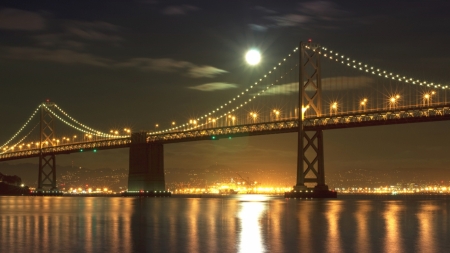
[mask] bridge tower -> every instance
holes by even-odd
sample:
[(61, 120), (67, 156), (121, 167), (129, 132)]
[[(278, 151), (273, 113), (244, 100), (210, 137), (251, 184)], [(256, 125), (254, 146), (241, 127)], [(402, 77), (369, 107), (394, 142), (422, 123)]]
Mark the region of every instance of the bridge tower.
[(48, 110), (53, 108), (55, 104), (47, 100), (47, 101), (43, 103), (41, 107), (40, 124), (40, 141), (39, 145), (40, 149), (39, 162), (38, 191), (43, 191), (45, 187), (50, 187), (51, 190), (57, 190), (56, 179), (56, 169), (55, 154), (44, 154), (41, 148), (55, 145), (55, 138), (54, 115)]
[(305, 183), (316, 183), (315, 190), (324, 192), (328, 192), (328, 187), (325, 183), (324, 164), (323, 133), (322, 129), (309, 131), (305, 131), (303, 125), (303, 119), (306, 115), (318, 117), (322, 115), (322, 98), (321, 69), (320, 62), (321, 48), (318, 44), (314, 44), (309, 41), (308, 43), (301, 42), (299, 47), (300, 51), (299, 62), (299, 108), (302, 108), (302, 114), (299, 113), (298, 145), (297, 168), (297, 182), (294, 187), (294, 191), (302, 192), (307, 190)]
[(131, 143), (129, 151), (129, 168), (128, 191), (165, 191), (164, 159), (163, 147), (163, 143), (147, 143), (147, 136), (145, 132), (140, 132), (131, 134)]

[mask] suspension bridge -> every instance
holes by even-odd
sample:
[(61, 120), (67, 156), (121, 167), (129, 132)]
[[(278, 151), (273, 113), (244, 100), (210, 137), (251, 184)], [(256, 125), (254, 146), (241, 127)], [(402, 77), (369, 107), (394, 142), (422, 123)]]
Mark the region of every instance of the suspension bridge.
[(308, 41), (302, 42), (260, 78), (243, 89), (232, 98), (227, 99), (212, 109), (188, 120), (183, 124), (171, 124), (166, 128), (158, 131), (132, 132), (129, 128), (122, 131), (102, 131), (90, 127), (78, 121), (55, 103), (47, 101), (39, 105), (25, 123), (10, 139), (0, 146), (0, 161), (39, 157), (38, 190), (57, 189), (56, 178), (56, 155), (85, 151), (95, 151), (104, 149), (129, 148), (129, 191), (165, 191), (164, 166), (164, 144), (175, 143), (294, 132), (298, 133), (297, 177), (292, 194), (312, 192), (329, 192), (325, 179), (323, 131), (333, 129), (450, 120), (450, 103), (447, 99), (449, 86), (422, 80), (389, 71), (352, 58), (339, 52)]

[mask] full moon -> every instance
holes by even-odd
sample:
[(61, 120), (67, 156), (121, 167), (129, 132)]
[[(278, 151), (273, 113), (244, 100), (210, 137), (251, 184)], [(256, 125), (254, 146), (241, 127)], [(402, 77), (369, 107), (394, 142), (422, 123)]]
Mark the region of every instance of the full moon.
[(253, 49), (251, 50), (250, 50), (246, 53), (245, 58), (248, 64), (253, 65), (255, 65), (259, 63), (261, 59), (261, 56), (258, 50)]

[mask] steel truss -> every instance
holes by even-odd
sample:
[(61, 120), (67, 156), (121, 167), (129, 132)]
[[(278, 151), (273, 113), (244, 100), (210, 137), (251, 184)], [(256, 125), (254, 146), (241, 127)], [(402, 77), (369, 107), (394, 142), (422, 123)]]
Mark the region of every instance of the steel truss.
[[(399, 108), (395, 110), (382, 110), (366, 112), (356, 112), (352, 114), (325, 115), (320, 117), (308, 117), (303, 119), (303, 130), (314, 133), (315, 131), (322, 130), (345, 128), (411, 123), (438, 121), (450, 120), (450, 104), (441, 104), (430, 107)], [(287, 133), (298, 132), (299, 126), (298, 119), (283, 119), (278, 121), (270, 122), (212, 128), (210, 129), (196, 129), (187, 131), (171, 132), (154, 135), (147, 135), (147, 142), (175, 143), (204, 140), (211, 140), (212, 135), (218, 139), (259, 135)], [(106, 149), (123, 148), (129, 147), (131, 140), (130, 138), (122, 138), (118, 139), (110, 139), (53, 146), (44, 147), (36, 149), (30, 149), (4, 152), (0, 154), (0, 161), (10, 160), (33, 157), (38, 157), (41, 153), (45, 155), (58, 154), (66, 154), (78, 152), (82, 149), (86, 151), (94, 149), (102, 150)]]
[(42, 152), (42, 148), (44, 144), (53, 146), (55, 141), (54, 117), (47, 108), (52, 108), (56, 105), (54, 103), (46, 102), (46, 106), (41, 106), (40, 131), (40, 141), (39, 145), (40, 149), (39, 156), (39, 164), (38, 187), (38, 191), (44, 190), (44, 187), (49, 187), (53, 190), (57, 190), (56, 181), (56, 169), (55, 154), (46, 154)]

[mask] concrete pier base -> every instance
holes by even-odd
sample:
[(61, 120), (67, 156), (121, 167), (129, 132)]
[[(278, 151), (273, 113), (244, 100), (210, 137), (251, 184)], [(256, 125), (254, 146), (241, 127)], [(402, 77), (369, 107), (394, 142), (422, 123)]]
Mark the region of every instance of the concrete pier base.
[(161, 143), (146, 143), (146, 133), (133, 133), (132, 137), (129, 156), (129, 169), (128, 188), (128, 192), (133, 191), (165, 191), (164, 161), (163, 144)]

